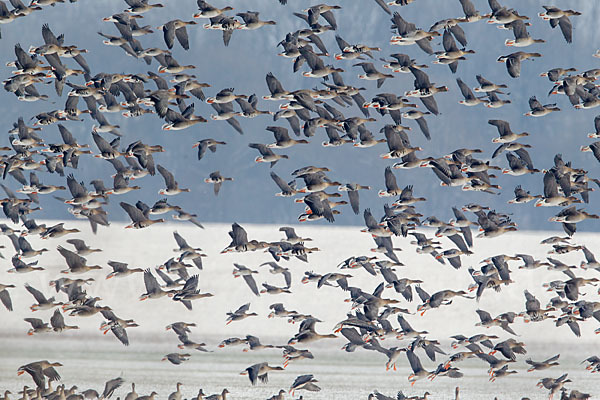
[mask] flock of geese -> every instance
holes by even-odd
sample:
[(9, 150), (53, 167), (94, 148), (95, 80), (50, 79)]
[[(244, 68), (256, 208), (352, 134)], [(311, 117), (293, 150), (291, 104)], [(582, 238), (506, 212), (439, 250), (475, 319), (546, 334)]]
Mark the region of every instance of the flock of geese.
[[(510, 382), (511, 364), (528, 352), (511, 326), (517, 320), (534, 323), (551, 319), (557, 328), (567, 325), (576, 337), (600, 320), (600, 305), (594, 292), (600, 265), (591, 250), (572, 241), (579, 222), (600, 217), (581, 208), (600, 181), (558, 153), (545, 169), (535, 169), (530, 154), (532, 146), (520, 141), (530, 134), (512, 131), (517, 122), (490, 118), (486, 131), (499, 133), (491, 150), (460, 148), (440, 158), (418, 156), (427, 149), (412, 145), (406, 120), (413, 120), (426, 139), (436, 142), (426, 120), (442, 117), (435, 98), (452, 95), (464, 106), (502, 107), (510, 103), (507, 92), (524, 71), (536, 69), (528, 60), (544, 56), (539, 52), (516, 51), (496, 58), (506, 65), (508, 85), (476, 75), (478, 86), (472, 89), (460, 78), (442, 85), (430, 81), (430, 63), (447, 65), (454, 74), (473, 52), (462, 27), (470, 23), (493, 24), (507, 31), (506, 47), (543, 49), (544, 39), (531, 37), (527, 27), (547, 21), (568, 44), (575, 40), (571, 20), (581, 14), (577, 11), (542, 5), (538, 16), (522, 14), (493, 0), (488, 0), (489, 9), (478, 11), (471, 0), (457, 0), (464, 14), (435, 22), (427, 31), (402, 18), (402, 6), (419, 7), (420, 0), (364, 1), (365, 13), (390, 13), (393, 33), (388, 41), (402, 51), (418, 47), (423, 53), (416, 59), (402, 52), (384, 56), (375, 44), (349, 43), (336, 33), (338, 5), (316, 4), (299, 11), (294, 1), (279, 0), (281, 14), (293, 9), (306, 26), (288, 34), (278, 43), (281, 53), (306, 80), (304, 87), (286, 90), (274, 74), (265, 70), (266, 87), (263, 95), (241, 93), (232, 88), (214, 89), (192, 65), (179, 65), (174, 52), (196, 50), (188, 31), (202, 28), (222, 31), (223, 45), (246, 30), (267, 29), (277, 21), (261, 20), (258, 11), (236, 12), (198, 0), (198, 11), (186, 21), (160, 14), (165, 21), (159, 28), (143, 24), (146, 13), (161, 13), (162, 4), (141, 0), (125, 0), (126, 9), (104, 18), (106, 29), (99, 33), (105, 46), (116, 46), (157, 72), (138, 74), (99, 72), (86, 62), (86, 52), (74, 37), (66, 37), (46, 23), (41, 28), (43, 43), (15, 43), (10, 76), (3, 82), (5, 90), (25, 102), (46, 101), (55, 95), (44, 86), (51, 83), (57, 98), (66, 99), (64, 108), (18, 117), (9, 131), (9, 146), (0, 148), (5, 197), (0, 201), (7, 220), (0, 227), (14, 248), (9, 273), (36, 275), (41, 254), (58, 251), (66, 266), (50, 283), (57, 295), (50, 297), (31, 285), (24, 286), (35, 301), (29, 310), (49, 312), (50, 318), (23, 318), (31, 326), (28, 335), (77, 330), (76, 321), (84, 317), (102, 318), (101, 330), (128, 346), (128, 329), (139, 326), (134, 320), (117, 317), (119, 305), (101, 305), (88, 271), (103, 270), (109, 278), (143, 279), (146, 290), (138, 300), (170, 299), (183, 305), (176, 314), (186, 321), (196, 301), (226, 294), (201, 292), (199, 283), (205, 254), (175, 231), (176, 254), (156, 269), (130, 268), (126, 263), (106, 260), (106, 265), (90, 265), (85, 257), (102, 250), (87, 245), (65, 221), (49, 227), (33, 219), (45, 195), (54, 193), (51, 208), (62, 203), (74, 217), (90, 221), (93, 232), (111, 224), (104, 207), (112, 197), (132, 193), (119, 203), (131, 221), (125, 228), (144, 229), (167, 220), (156, 216), (168, 214), (204, 229), (201, 220), (209, 220), (172, 203), (175, 195), (196, 190), (190, 181), (183, 188), (161, 158), (167, 147), (127, 140), (127, 133), (106, 116), (116, 112), (127, 118), (160, 118), (159, 126), (165, 131), (186, 130), (204, 136), (204, 122), (224, 121), (240, 134), (245, 134), (243, 118), (263, 118), (275, 142), (248, 144), (259, 153), (254, 161), (274, 165), (290, 157), (278, 151), (297, 145), (308, 145), (325, 131), (324, 147), (386, 147), (380, 158), (389, 161), (381, 182), (360, 183), (339, 181), (323, 159), (283, 177), (271, 168), (270, 176), (284, 201), (303, 203), (298, 222), (324, 220), (333, 223), (340, 212), (362, 213), (377, 255), (352, 255), (323, 275), (306, 270), (301, 282), (343, 291), (351, 305), (331, 333), (320, 333), (318, 316), (287, 309), (284, 301), (297, 274), (287, 262), (297, 260), (307, 263), (310, 254), (321, 250), (288, 226), (279, 229), (286, 237), (276, 243), (249, 237), (242, 224), (232, 223), (230, 242), (220, 253), (239, 253), (232, 277), (242, 277), (253, 295), (281, 295), (270, 307), (269, 318), (282, 318), (298, 324), (298, 332), (284, 344), (264, 344), (254, 335), (224, 339), (218, 347), (244, 346), (243, 352), (279, 348), (285, 360), (281, 367), (258, 362), (242, 371), (253, 386), (268, 381), (268, 375), (299, 361), (313, 359), (309, 344), (329, 338), (346, 338), (345, 352), (369, 350), (382, 354), (386, 370), (397, 370), (397, 364), (408, 362), (413, 372), (407, 378), (409, 385), (426, 378), (461, 378), (460, 362), (473, 357), (489, 368), (489, 380)], [(544, 189), (542, 194), (532, 194), (517, 183), (511, 204), (533, 203), (537, 207), (555, 207), (558, 213), (550, 220), (561, 224), (567, 236), (553, 236), (541, 242), (553, 256), (540, 261), (528, 254), (492, 256), (476, 270), (469, 259), (475, 239), (493, 238), (518, 229), (510, 214), (474, 203), (452, 208), (455, 218), (447, 222), (418, 212), (420, 184), (398, 185), (395, 170), (430, 167), (441, 186), (494, 194), (501, 192), (495, 172), (515, 176), (537, 174)], [(511, 269), (547, 268), (554, 280), (543, 286), (554, 295), (544, 306), (534, 293), (537, 287), (524, 291), (523, 308), (495, 316), (479, 308), (480, 328), (494, 327), (495, 334), (453, 335), (450, 349), (410, 325), (429, 310), (451, 306), (457, 297), (477, 301), (487, 292), (512, 285)], [(34, 360), (14, 369), (33, 378), (18, 395), (6, 391), (1, 400), (18, 399), (86, 400), (107, 399), (125, 382), (123, 378), (108, 380), (102, 393), (52, 383), (60, 380), (60, 361)], [(440, 268), (452, 267), (473, 277), (471, 286), (427, 293), (427, 280), (404, 278), (393, 238), (411, 236), (417, 253), (430, 255)], [(600, 105), (599, 92), (595, 81), (600, 71), (558, 67), (536, 73), (550, 80), (562, 108), (585, 109)], [(192, 340), (195, 323), (179, 321), (165, 327), (177, 335), (181, 352), (167, 353), (162, 360), (178, 366), (187, 361), (195, 351), (208, 351), (206, 344)], [(553, 399), (587, 399), (592, 396), (578, 391), (566, 372), (553, 373), (537, 382)], [(67, 7), (64, 0), (34, 0), (27, 6), (19, 0), (10, 0), (11, 8), (0, 0), (0, 23), (7, 24), (50, 6)], [(269, 399), (276, 400), (327, 390), (313, 374), (300, 376)], [(270, 273), (281, 275), (281, 285), (256, 284), (256, 270), (243, 264), (243, 252), (262, 251)], [(79, 165), (110, 163), (116, 169), (108, 188), (100, 176), (87, 184), (77, 179)], [(165, 182), (155, 201), (139, 200), (134, 195), (142, 187), (129, 184), (158, 173)], [(373, 189), (390, 200), (380, 217), (359, 202), (359, 192)], [(196, 142), (198, 160), (210, 159), (215, 152), (226, 152), (226, 141), (206, 137)], [(350, 71), (360, 71), (358, 78), (373, 81), (381, 93), (367, 101), (361, 89), (344, 83)], [(8, 312), (13, 311), (11, 293), (24, 289), (11, 284), (11, 274), (1, 274), (0, 299)], [(541, 117), (561, 110), (557, 104), (545, 104), (531, 96), (525, 117)], [(257, 317), (250, 301), (224, 316), (226, 324)], [(203, 177), (218, 196), (222, 185), (235, 185), (235, 180), (217, 170)], [(531, 372), (559, 366), (560, 353), (543, 360), (524, 359)], [(351, 270), (364, 269), (375, 285), (375, 290), (353, 286)], [(368, 399), (427, 399), (430, 394), (407, 396), (401, 391), (391, 397), (375, 391)], [(194, 400), (225, 400), (230, 393), (228, 388), (209, 396), (200, 389)], [(89, 125), (90, 137), (74, 137), (68, 126), (77, 122)], [(134, 382), (124, 400), (155, 400), (159, 394), (137, 395)], [(568, 265), (559, 258), (569, 252), (581, 252), (581, 266)], [(414, 77), (414, 88), (391, 84), (399, 73)], [(34, 249), (27, 238), (37, 235), (48, 240), (49, 248)], [(600, 161), (600, 140), (580, 146)], [(331, 55), (321, 38), (334, 36), (340, 52)], [(600, 359), (592, 355), (583, 362), (591, 372), (600, 372)], [(42, 183), (50, 173), (67, 179), (63, 186)], [(205, 119), (194, 104), (206, 103), (213, 113)], [(597, 116), (589, 138), (600, 138), (600, 120)], [(167, 399), (182, 400), (181, 382)], [(430, 371), (420, 362), (424, 356), (439, 365)], [(500, 154), (506, 155), (507, 168), (495, 165)], [(14, 312), (24, 312), (25, 306), (16, 303)], [(57, 128), (62, 141), (52, 143)], [(481, 231), (474, 239), (472, 229)]]

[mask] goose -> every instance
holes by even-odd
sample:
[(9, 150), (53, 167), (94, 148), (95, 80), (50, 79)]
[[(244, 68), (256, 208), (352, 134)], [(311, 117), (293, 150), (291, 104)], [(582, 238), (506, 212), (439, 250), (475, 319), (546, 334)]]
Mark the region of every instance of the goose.
[(259, 379), (263, 383), (268, 383), (268, 373), (272, 371), (280, 371), (284, 370), (284, 367), (278, 366), (269, 366), (267, 362), (262, 362), (250, 366), (240, 373), (240, 375), (248, 375), (250, 381), (252, 385), (256, 385)]
[[(148, 218), (148, 214), (150, 213), (150, 209), (143, 206), (138, 207), (138, 203), (134, 206), (128, 203), (120, 202), (120, 206), (125, 210), (133, 222), (125, 227), (126, 229), (131, 228), (140, 229), (145, 228), (157, 223), (162, 223), (166, 221), (160, 217), (160, 219), (152, 220)], [(145, 210), (143, 210), (139, 207), (141, 207)]]

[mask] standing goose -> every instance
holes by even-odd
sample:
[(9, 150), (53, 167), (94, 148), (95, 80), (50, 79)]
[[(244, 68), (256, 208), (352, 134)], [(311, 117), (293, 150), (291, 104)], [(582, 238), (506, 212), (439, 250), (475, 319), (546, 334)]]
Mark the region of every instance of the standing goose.
[(137, 400), (138, 396), (139, 397), (136, 391), (135, 390), (135, 384), (136, 383), (132, 382), (131, 387), (131, 391), (127, 393), (124, 399), (125, 400)]
[(228, 390), (229, 389), (224, 388), (220, 394), (215, 394), (205, 397), (204, 400), (227, 400), (226, 396), (230, 393)]
[[(286, 392), (285, 390), (281, 389), (280, 389), (277, 395), (275, 395), (271, 396), (268, 400), (284, 400), (284, 396)], [(284, 1), (288, 1), (286, 0), (281, 0)]]
[(182, 394), (181, 389), (182, 383), (178, 382), (176, 384), (176, 391), (172, 393), (168, 396), (168, 400), (182, 400)]
[(155, 398), (158, 394), (157, 392), (153, 391), (152, 391), (150, 395), (140, 396), (139, 395), (138, 400), (155, 400)]

